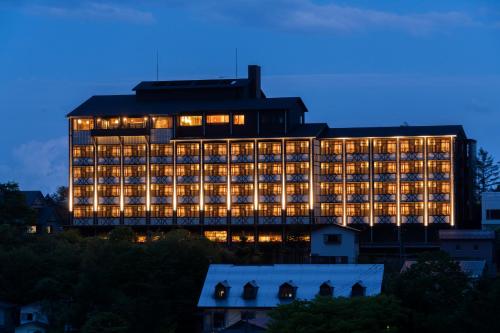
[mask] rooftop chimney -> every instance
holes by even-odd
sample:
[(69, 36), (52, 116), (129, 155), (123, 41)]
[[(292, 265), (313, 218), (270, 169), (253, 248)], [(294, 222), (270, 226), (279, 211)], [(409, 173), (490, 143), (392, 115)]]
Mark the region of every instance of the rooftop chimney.
[(249, 65), (248, 68), (248, 78), (250, 82), (249, 87), (250, 88), (249, 95), (250, 98), (255, 98), (260, 99), (261, 97), (261, 70), (260, 66), (256, 65)]

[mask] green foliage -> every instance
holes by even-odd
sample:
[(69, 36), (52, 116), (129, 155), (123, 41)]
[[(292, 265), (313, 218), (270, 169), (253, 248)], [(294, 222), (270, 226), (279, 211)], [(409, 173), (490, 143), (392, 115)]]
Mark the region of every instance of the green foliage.
[(82, 329), (82, 333), (124, 333), (128, 332), (128, 325), (126, 321), (120, 316), (110, 312), (101, 312), (92, 315), (86, 322)]
[(19, 189), (18, 183), (9, 182), (7, 183), (0, 183), (0, 224), (10, 224), (19, 226), (23, 226), (33, 224), (36, 218), (35, 212), (27, 206), (25, 198), (23, 194)]
[(404, 314), (399, 302), (393, 296), (380, 295), (373, 297), (341, 298), (319, 297), (312, 301), (296, 301), (287, 305), (283, 305), (270, 312), (271, 322), (268, 332), (273, 333), (365, 333), (399, 332), (404, 323)]
[(410, 325), (415, 331), (436, 332), (446, 332), (459, 329), (457, 320), (460, 316), (460, 306), (464, 302), (466, 293), (471, 289), (467, 276), (460, 269), (459, 265), (444, 252), (435, 252), (421, 255), (413, 265), (394, 279), (389, 285), (389, 291), (401, 300), (403, 306), (410, 310)]
[(495, 190), (500, 184), (500, 167), (499, 163), (495, 162), (493, 157), (486, 151), (482, 148), (480, 148), (477, 158), (476, 169), (476, 191), (479, 198), (483, 192)]
[[(131, 241), (129, 229), (115, 229), (108, 240), (99, 238), (82, 238), (74, 231), (64, 232), (56, 236), (42, 235), (33, 235), (24, 238), (8, 232), (3, 235), (6, 243), (0, 243), (0, 299), (24, 305), (41, 299), (54, 331), (61, 331), (66, 323), (88, 332), (182, 332), (195, 331), (197, 327), (196, 305), (208, 266), (212, 262), (219, 262), (226, 254), (213, 243), (182, 230), (173, 231), (161, 236), (159, 240), (140, 244)], [(113, 324), (106, 327), (108, 318)], [(125, 319), (126, 326), (117, 318)]]

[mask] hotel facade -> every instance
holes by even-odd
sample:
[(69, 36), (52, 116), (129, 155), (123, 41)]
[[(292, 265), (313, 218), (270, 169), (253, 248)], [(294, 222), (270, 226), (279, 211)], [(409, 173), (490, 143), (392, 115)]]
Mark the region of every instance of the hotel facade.
[(260, 87), (260, 66), (249, 66), (247, 79), (236, 79), (142, 82), (135, 87), (133, 95), (93, 96), (68, 114), (69, 124), (69, 208), (72, 226), (105, 230), (118, 225), (131, 226), (139, 232), (182, 227), (200, 232), (212, 240), (224, 242), (279, 242), (293, 239), (308, 240), (313, 225), (336, 224), (353, 226), (364, 231), (363, 238), (366, 242), (397, 240), (399, 228), (405, 227), (414, 234), (415, 241), (427, 242), (428, 230), (457, 227), (467, 227), (472, 223), (471, 212), (475, 148), (474, 140), (467, 139), (462, 126), (414, 126), (359, 128), (331, 128), (325, 123), (306, 123), (304, 115), (308, 111), (301, 98), (267, 98)]

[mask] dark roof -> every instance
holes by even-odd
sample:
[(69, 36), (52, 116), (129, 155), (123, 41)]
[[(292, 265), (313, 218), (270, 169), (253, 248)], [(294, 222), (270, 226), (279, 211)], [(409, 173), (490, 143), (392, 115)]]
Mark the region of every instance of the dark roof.
[(20, 192), (24, 195), (26, 203), (29, 207), (32, 207), (38, 199), (42, 201), (38, 204), (43, 204), (44, 198), (44, 197), (41, 191), (22, 191)]
[(479, 230), (439, 230), (439, 238), (442, 240), (480, 240), (478, 239), (495, 240), (495, 231)]
[(328, 129), (328, 125), (325, 123), (306, 123), (298, 126), (285, 135), (288, 137), (317, 137), (322, 133)]
[(99, 116), (119, 116), (124, 115), (131, 116), (175, 114), (185, 112), (224, 111), (267, 110), (300, 109), (307, 112), (305, 105), (300, 97), (278, 98), (246, 99), (204, 100), (149, 100), (139, 99), (134, 95), (103, 95), (101, 96), (93, 96), (72, 111), (66, 116), (70, 117), (83, 116), (81, 117)]
[(434, 135), (455, 135), (463, 137), (466, 137), (465, 133), (461, 125), (441, 125), (437, 126), (418, 126), (372, 127), (341, 128), (331, 128), (322, 135), (326, 138), (330, 137), (334, 138), (363, 137), (377, 137), (400, 136), (411, 136)]
[(132, 89), (135, 91), (142, 90), (167, 90), (184, 89), (215, 88), (221, 88), (244, 87), (249, 85), (249, 79), (215, 79), (213, 80), (187, 80), (165, 81), (142, 81)]

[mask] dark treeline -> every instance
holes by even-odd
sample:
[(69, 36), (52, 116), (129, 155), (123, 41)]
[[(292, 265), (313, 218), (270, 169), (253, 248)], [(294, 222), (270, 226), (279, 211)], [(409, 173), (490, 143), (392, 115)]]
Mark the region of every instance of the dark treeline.
[(139, 244), (134, 242), (134, 234), (128, 229), (116, 229), (110, 233), (108, 238), (83, 238), (73, 231), (64, 232), (55, 236), (43, 235), (27, 235), (14, 226), (4, 224), (0, 226), (0, 300), (23, 304), (40, 301), (49, 318), (52, 332), (62, 332), (66, 324), (86, 332), (185, 332), (194, 331), (199, 323), (196, 305), (209, 263), (235, 260), (232, 253), (222, 249), (207, 240), (180, 230), (157, 236), (155, 241)]

